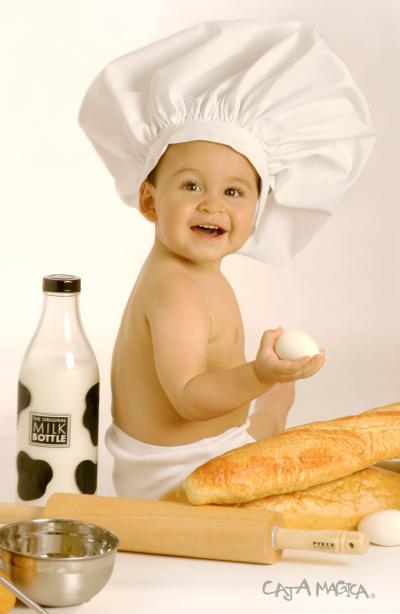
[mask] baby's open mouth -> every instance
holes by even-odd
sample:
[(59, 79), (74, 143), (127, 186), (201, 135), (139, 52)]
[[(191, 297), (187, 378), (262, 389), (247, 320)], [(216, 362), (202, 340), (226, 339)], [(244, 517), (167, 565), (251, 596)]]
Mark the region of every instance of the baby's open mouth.
[(192, 231), (199, 235), (213, 237), (219, 236), (225, 233), (227, 231), (221, 227), (214, 225), (201, 224), (191, 227)]

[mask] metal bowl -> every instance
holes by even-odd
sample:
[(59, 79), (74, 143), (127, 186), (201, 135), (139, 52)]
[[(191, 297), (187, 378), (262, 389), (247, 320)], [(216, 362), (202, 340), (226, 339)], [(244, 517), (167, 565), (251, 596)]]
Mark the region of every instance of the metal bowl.
[(59, 607), (76, 605), (87, 601), (103, 588), (111, 575), (114, 564), (118, 540), (117, 536), (104, 528), (81, 521), (62, 519), (37, 519), (29, 521), (17, 522), (0, 527), (0, 563), (15, 585), (27, 594), (31, 599), (44, 606), (54, 606)]

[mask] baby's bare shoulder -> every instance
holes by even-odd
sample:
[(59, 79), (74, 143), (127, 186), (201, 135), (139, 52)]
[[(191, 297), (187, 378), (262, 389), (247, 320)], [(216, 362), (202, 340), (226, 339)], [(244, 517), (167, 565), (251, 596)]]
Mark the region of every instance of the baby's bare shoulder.
[(147, 270), (144, 279), (143, 289), (145, 290), (146, 300), (146, 304), (148, 308), (156, 306), (180, 303), (186, 304), (193, 302), (206, 305), (206, 289), (204, 284), (199, 277), (183, 267), (175, 266), (168, 263), (162, 266), (153, 267)]

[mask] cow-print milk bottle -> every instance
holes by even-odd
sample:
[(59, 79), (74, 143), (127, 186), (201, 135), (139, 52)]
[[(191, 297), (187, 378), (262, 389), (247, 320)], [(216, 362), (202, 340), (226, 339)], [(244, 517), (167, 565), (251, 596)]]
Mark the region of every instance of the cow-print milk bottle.
[(92, 494), (96, 492), (97, 478), (98, 412), (99, 396), (99, 372), (95, 356), (82, 327), (79, 308), (80, 278), (72, 275), (50, 275), (43, 278), (44, 301), (39, 325), (27, 349), (20, 369), (18, 387), (17, 460), (17, 499), (27, 502), (44, 503), (52, 492), (70, 492)]

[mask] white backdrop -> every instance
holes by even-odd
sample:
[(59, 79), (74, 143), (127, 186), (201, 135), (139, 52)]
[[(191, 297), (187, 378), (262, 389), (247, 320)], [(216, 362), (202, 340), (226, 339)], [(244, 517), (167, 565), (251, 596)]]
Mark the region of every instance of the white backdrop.
[[(1, 100), (1, 252), (0, 383), (1, 441), (10, 449), (10, 470), (1, 480), (12, 499), (17, 376), (21, 358), (36, 326), (41, 311), (41, 276), (58, 271), (82, 276), (81, 310), (86, 331), (95, 351), (101, 369), (101, 434), (110, 421), (109, 371), (113, 344), (126, 299), (153, 240), (153, 227), (118, 199), (111, 178), (77, 123), (78, 107), (89, 83), (109, 60), (171, 33), (205, 20), (242, 18), (301, 21), (316, 28), (333, 43), (336, 53), (345, 61), (368, 100), (378, 137), (376, 147), (361, 177), (335, 215), (307, 248), (287, 266), (278, 269), (242, 256), (229, 256), (222, 268), (237, 293), (245, 324), (247, 359), (253, 359), (263, 330), (277, 326), (300, 328), (310, 333), (326, 349), (327, 361), (322, 371), (312, 379), (301, 382), (288, 424), (335, 417), (400, 400), (400, 266), (398, 188), (399, 107), (400, 3), (396, 0), (209, 0), (202, 2), (184, 0), (36, 0), (0, 0)], [(100, 450), (100, 494), (110, 491), (110, 458), (103, 445)]]

